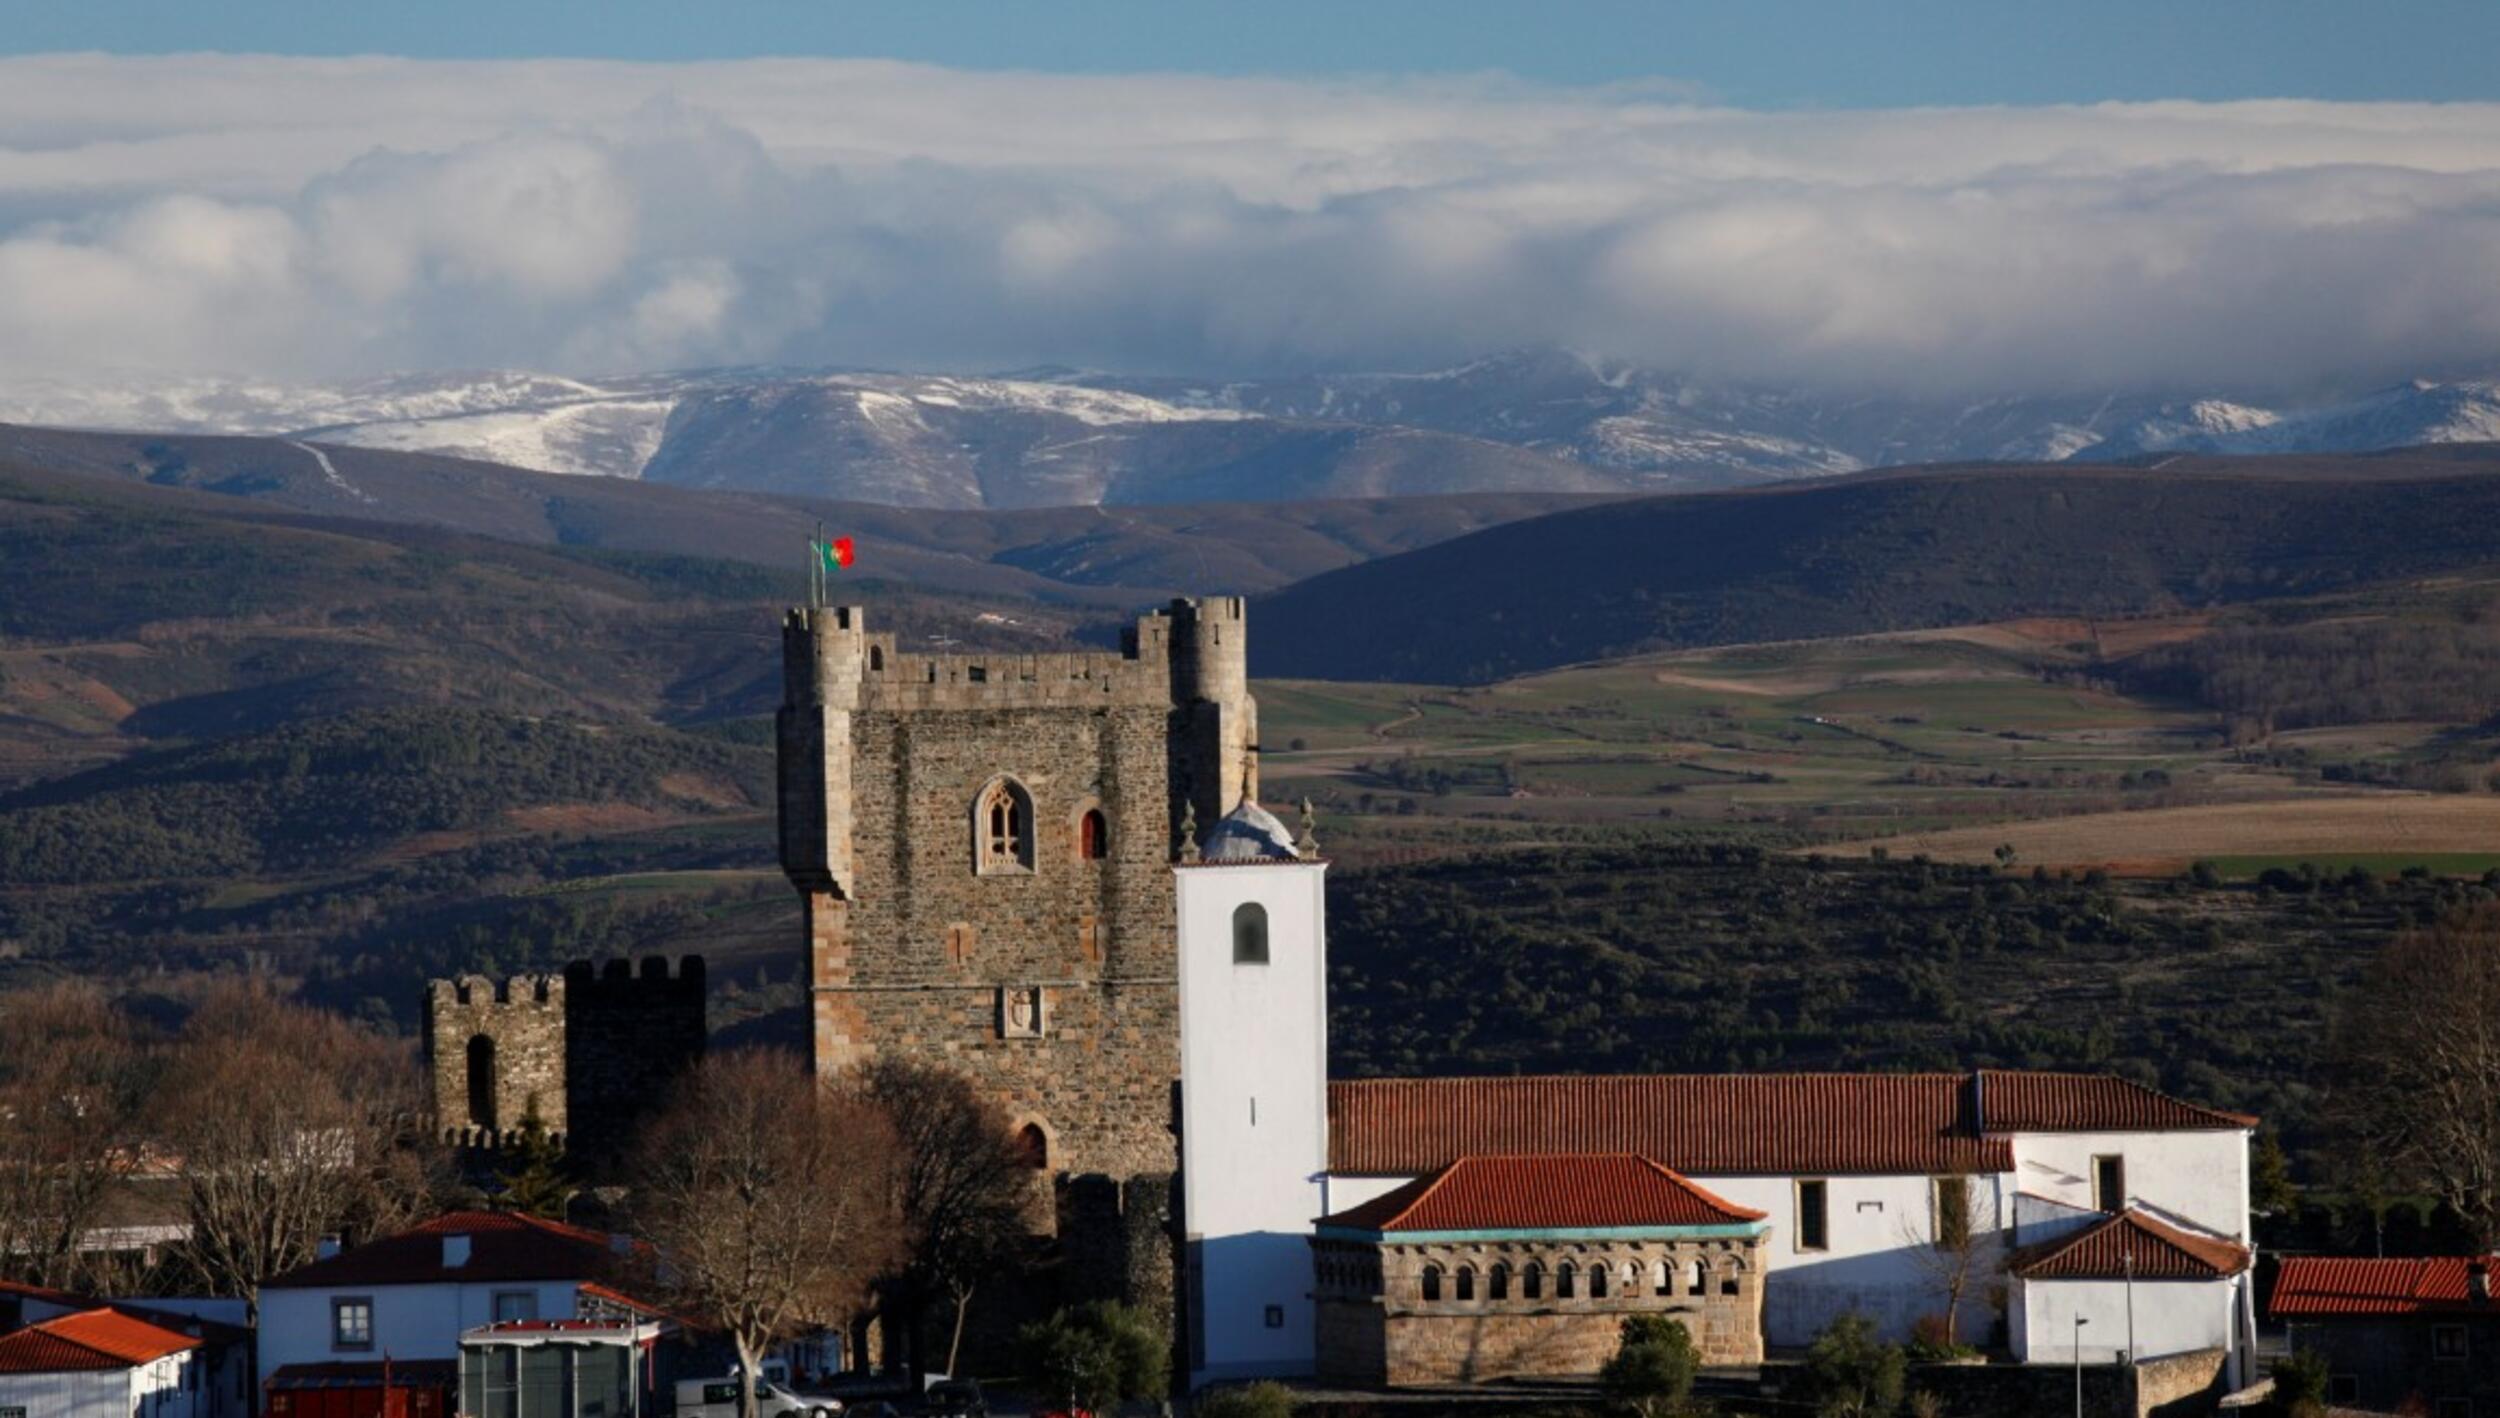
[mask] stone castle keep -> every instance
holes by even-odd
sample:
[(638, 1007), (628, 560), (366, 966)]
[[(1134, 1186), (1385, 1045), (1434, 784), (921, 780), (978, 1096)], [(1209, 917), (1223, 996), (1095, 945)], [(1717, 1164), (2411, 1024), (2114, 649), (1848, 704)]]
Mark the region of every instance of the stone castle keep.
[(531, 1112), (569, 1150), (595, 1163), (614, 1159), (631, 1141), (633, 1129), (681, 1072), (702, 1056), (706, 1035), (704, 961), (689, 955), (673, 972), (667, 959), (611, 960), (602, 967), (577, 961), (558, 973), (432, 981), (426, 1003), (425, 1040), (438, 1124), (448, 1139), (465, 1148), (492, 1149), (511, 1139)]
[(1003, 1105), (1032, 1161), (1057, 1176), (1093, 1178), (1080, 1211), (1121, 1211), (1061, 1227), (1072, 1252), (1108, 1244), (1131, 1292), (1169, 1289), (1162, 1225), (1138, 1213), (1167, 1206), (1179, 1061), (1173, 864), (1185, 820), (1209, 825), (1256, 788), (1256, 710), (1247, 688), (1243, 601), (1210, 597), (1141, 617), (1117, 653), (1029, 655), (898, 654), (892, 635), (870, 633), (861, 607), (797, 608), (784, 621), (784, 700), (778, 716), (781, 863), (803, 897), (816, 1068), (828, 1075), (899, 1048), (962, 1070)]

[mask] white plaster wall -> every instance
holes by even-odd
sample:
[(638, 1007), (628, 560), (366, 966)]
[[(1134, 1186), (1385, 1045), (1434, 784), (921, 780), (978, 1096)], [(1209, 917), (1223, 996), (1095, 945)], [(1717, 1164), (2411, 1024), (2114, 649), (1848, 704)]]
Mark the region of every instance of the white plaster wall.
[[(457, 1360), (461, 1332), (492, 1321), (495, 1294), (526, 1289), (537, 1294), (537, 1318), (576, 1318), (576, 1280), (295, 1289), (281, 1288), (262, 1291), (259, 1382), (264, 1383), (275, 1370), (288, 1364), (341, 1361), (433, 1359)], [(369, 1349), (341, 1350), (332, 1348), (332, 1299), (340, 1297), (367, 1297), (373, 1301), (374, 1342)]]
[[(2017, 1281), (2009, 1305), (2015, 1316), (2013, 1332), (2016, 1359), (2029, 1364), (2073, 1363), (2077, 1334), (2073, 1322), (2078, 1314), (2088, 1321), (2080, 1333), (2082, 1359), (2086, 1364), (2113, 1362), (2128, 1346), (2128, 1286), (2122, 1281)], [(2239, 1278), (2202, 1281), (2137, 1281), (2133, 1286), (2134, 1332), (2138, 1358), (2154, 1358), (2201, 1349), (2232, 1347)]]
[[(1310, 1238), (1312, 1221), (1332, 1207), (1326, 1184), (1326, 993), (1324, 866), (1315, 862), (1176, 868), (1182, 1070), (1182, 1164), (1185, 1225), (1201, 1273), (1203, 1357), (1198, 1379), (1310, 1373), (1315, 1365)], [(1234, 908), (1251, 900), (1268, 911), (1269, 964), (1236, 966), (1231, 959)], [(1282, 1327), (1267, 1325), (1267, 1307), (1282, 1307)]]
[[(1932, 1178), (1924, 1175), (1839, 1175), (1826, 1177), (1828, 1247), (1820, 1252), (1799, 1250), (1795, 1176), (1694, 1176), (1694, 1182), (1734, 1203), (1767, 1211), (1771, 1226), (1764, 1315), (1765, 1341), (1775, 1346), (1806, 1345), (1838, 1316), (1853, 1310), (1868, 1316), (1889, 1340), (1905, 1340), (1916, 1317), (1944, 1309), (1943, 1292), (1916, 1250), (1933, 1240)], [(1983, 1175), (1971, 1178), (1972, 1224), (1980, 1233), (1995, 1233), (2003, 1224), (2004, 1178)], [(1966, 1295), (1962, 1314), (1964, 1334), (1986, 1332), (1983, 1300)]]
[[(180, 1388), (183, 1356), (177, 1354), (129, 1369), (64, 1373), (0, 1375), (0, 1408), (22, 1406), (29, 1418), (161, 1418), (193, 1418), (192, 1395)], [(160, 1409), (156, 1396), (160, 1390), (168, 1391)]]
[(2125, 1158), (2125, 1181), (2130, 1201), (2155, 1214), (2217, 1235), (2245, 1239), (2249, 1234), (2247, 1157), (2248, 1133), (2242, 1129), (2192, 1132), (2132, 1133), (2029, 1133), (2012, 1136), (2019, 1190), (2080, 1208), (2093, 1206), (2091, 1161), (2095, 1155), (2115, 1153)]

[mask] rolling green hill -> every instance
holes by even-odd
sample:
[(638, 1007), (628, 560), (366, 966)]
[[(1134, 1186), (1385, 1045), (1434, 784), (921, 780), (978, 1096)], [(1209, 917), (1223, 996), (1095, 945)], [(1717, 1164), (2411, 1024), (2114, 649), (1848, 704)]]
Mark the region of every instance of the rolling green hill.
[(1543, 668), (1657, 650), (1970, 624), (2033, 616), (2123, 616), (2315, 594), (2500, 565), (2500, 448), (2479, 445), (2349, 458), (2168, 459), (2153, 468), (1955, 468), (1861, 476), (1748, 492), (1646, 499), (1549, 514), (1325, 574), (1259, 599), (1252, 648), (1254, 674), (1304, 678), (1479, 684)]

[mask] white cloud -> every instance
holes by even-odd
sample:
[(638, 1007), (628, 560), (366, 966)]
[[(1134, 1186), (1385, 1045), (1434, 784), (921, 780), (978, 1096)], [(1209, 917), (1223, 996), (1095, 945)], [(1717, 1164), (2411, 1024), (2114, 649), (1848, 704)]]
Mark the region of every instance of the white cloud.
[(1558, 342), (1726, 376), (1975, 392), (2190, 386), (2265, 395), (2500, 364), (2500, 106), (2286, 102), (1760, 114), (1663, 101), (1656, 91), (1561, 91), (1496, 79), (1329, 81), (967, 73), (881, 62), (790, 60), (672, 66), (199, 56), (0, 59), (0, 378), (143, 370), (298, 375), (489, 363), (598, 371), (745, 360), (990, 367), (1046, 361), (1211, 371), (1426, 364), (1520, 343)]

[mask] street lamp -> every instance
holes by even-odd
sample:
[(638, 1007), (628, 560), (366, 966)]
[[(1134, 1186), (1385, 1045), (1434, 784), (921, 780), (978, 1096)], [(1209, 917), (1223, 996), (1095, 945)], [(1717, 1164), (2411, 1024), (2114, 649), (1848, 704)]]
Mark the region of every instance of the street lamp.
[(2082, 1330), (2089, 1322), (2087, 1317), (2077, 1314), (2073, 1321), (2073, 1355), (2075, 1386), (2075, 1418), (2083, 1418), (2084, 1410), (2083, 1383), (2080, 1344)]

